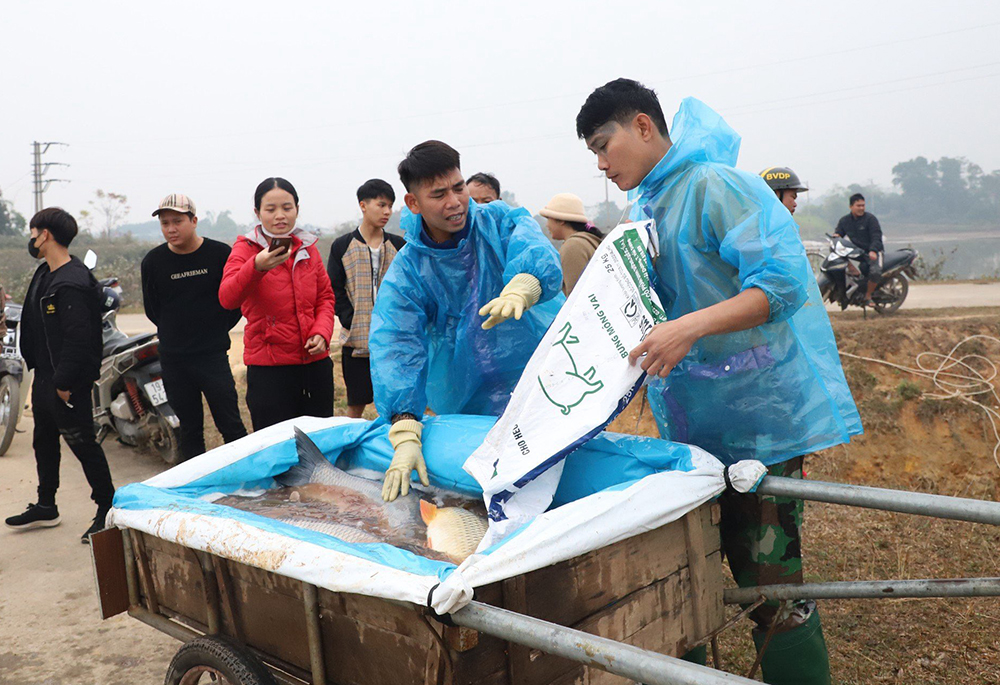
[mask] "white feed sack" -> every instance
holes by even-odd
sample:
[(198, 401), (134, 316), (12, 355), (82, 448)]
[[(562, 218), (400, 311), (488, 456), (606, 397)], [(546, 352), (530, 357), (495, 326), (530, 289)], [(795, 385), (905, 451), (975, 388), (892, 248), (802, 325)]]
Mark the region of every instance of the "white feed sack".
[(558, 486), (565, 456), (602, 430), (630, 401), (645, 377), (639, 365), (629, 365), (628, 353), (643, 340), (655, 324), (666, 320), (661, 304), (650, 284), (648, 257), (655, 257), (657, 242), (653, 220), (619, 225), (602, 241), (574, 289), (531, 358), (516, 387), (507, 408), (483, 443), (463, 466), (482, 485), (491, 526), (479, 550), (486, 549), (547, 509)]

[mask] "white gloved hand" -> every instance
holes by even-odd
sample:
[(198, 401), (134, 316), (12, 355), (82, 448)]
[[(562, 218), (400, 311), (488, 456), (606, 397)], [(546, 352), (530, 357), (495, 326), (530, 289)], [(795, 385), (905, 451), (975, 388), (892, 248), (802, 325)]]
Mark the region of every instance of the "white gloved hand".
[(479, 310), (479, 315), (489, 317), (481, 326), (486, 330), (511, 318), (519, 320), (525, 311), (538, 302), (542, 292), (541, 285), (536, 277), (525, 273), (521, 273), (514, 276), (501, 292), (499, 296), (490, 301)]
[(421, 436), (422, 432), (422, 424), (414, 419), (404, 419), (396, 422), (391, 426), (388, 436), (394, 450), (394, 456), (386, 472), (382, 492), (383, 500), (392, 502), (400, 495), (406, 496), (410, 488), (411, 473), (415, 468), (421, 481), (425, 486), (430, 486), (425, 464), (422, 454)]

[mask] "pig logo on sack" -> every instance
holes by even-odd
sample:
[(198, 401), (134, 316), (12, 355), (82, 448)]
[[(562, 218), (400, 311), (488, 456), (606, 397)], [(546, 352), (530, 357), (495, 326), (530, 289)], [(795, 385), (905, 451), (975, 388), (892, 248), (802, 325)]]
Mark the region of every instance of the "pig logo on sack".
[(579, 338), (572, 334), (572, 324), (568, 321), (560, 331), (560, 338), (553, 344), (553, 348), (559, 348), (564, 354), (557, 352), (552, 356), (555, 368), (545, 373), (546, 379), (538, 375), (538, 380), (544, 395), (551, 403), (560, 408), (562, 414), (567, 415), (589, 395), (600, 391), (603, 387), (603, 381), (595, 379), (596, 369), (592, 366), (581, 374), (569, 346), (579, 344)]

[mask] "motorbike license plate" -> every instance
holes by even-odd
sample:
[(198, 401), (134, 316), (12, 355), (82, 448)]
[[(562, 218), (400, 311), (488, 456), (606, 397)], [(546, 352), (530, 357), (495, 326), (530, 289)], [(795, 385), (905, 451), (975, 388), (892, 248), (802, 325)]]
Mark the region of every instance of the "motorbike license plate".
[(12, 346), (10, 347), (3, 347), (0, 353), (0, 358), (16, 359), (20, 357), (19, 356), (17, 348)]
[(167, 402), (167, 398), (162, 379), (158, 379), (144, 385), (146, 392), (154, 406), (158, 406)]

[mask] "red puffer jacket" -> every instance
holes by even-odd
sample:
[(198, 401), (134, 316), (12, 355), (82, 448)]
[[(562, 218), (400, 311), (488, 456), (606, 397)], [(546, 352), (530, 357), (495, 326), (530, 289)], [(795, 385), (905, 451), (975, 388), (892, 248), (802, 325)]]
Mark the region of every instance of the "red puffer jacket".
[(305, 364), (321, 360), (330, 354), (309, 355), (305, 350), (306, 341), (314, 335), (321, 335), (329, 347), (334, 325), (334, 296), (329, 278), (315, 244), (304, 248), (309, 258), (295, 257), (303, 242), (293, 235), (292, 257), (268, 272), (257, 271), (254, 265), (255, 256), (264, 248), (241, 235), (235, 243), (225, 266), (219, 292), (220, 303), (227, 309), (240, 308), (247, 321), (244, 334), (244, 361), (246, 365), (272, 366)]

